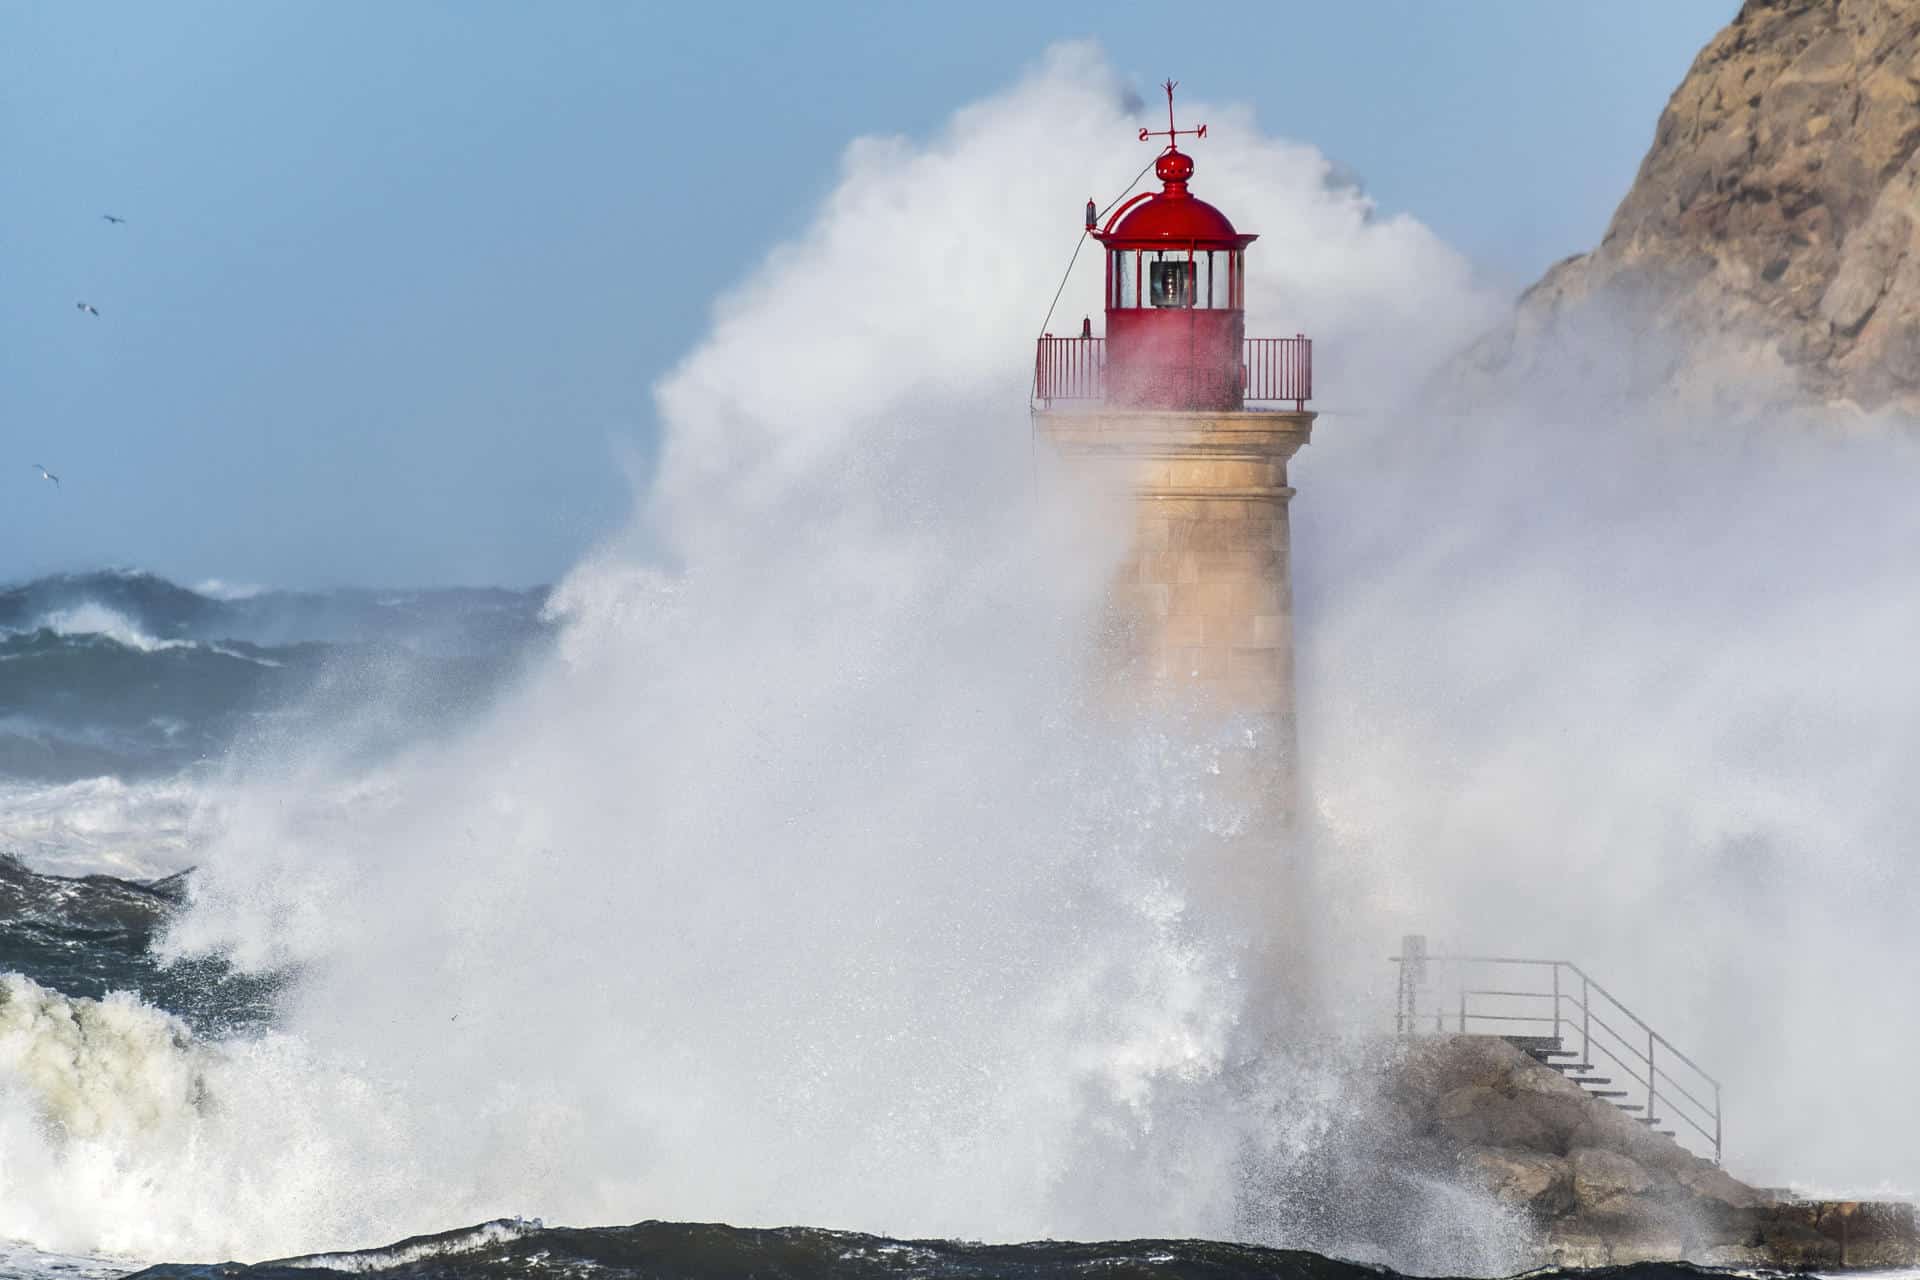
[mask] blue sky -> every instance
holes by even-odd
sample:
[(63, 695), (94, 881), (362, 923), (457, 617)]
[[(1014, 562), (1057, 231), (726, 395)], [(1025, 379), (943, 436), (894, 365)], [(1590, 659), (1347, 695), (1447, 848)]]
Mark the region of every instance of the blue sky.
[[(654, 431), (648, 387), (701, 336), (712, 300), (807, 223), (853, 136), (935, 131), (956, 108), (1005, 86), (1056, 40), (1093, 37), (1145, 91), (1169, 73), (1209, 100), (1252, 102), (1264, 130), (1314, 143), (1358, 178), (1386, 212), (1412, 213), (1469, 256), (1486, 277), (1516, 291), (1554, 259), (1593, 245), (1644, 153), (1660, 108), (1699, 48), (1735, 11), (1733, 0), (1525, 0), (1217, 3), (1203, 8), (1135, 3), (773, 6), (610, 3), (43, 3), (0, 7), (0, 582), (111, 563), (175, 576), (292, 586), (529, 583), (551, 580), (625, 516)], [(29, 468), (39, 461), (63, 475), (57, 494)]]

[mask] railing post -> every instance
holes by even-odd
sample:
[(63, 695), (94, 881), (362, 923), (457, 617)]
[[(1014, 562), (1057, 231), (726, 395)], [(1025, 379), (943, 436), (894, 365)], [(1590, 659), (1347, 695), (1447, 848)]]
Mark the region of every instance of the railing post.
[(1408, 1034), (1411, 1029), (1412, 1011), (1412, 989), (1408, 977), (1408, 962), (1404, 954), (1399, 959), (1396, 986), (1396, 1010), (1395, 1031), (1396, 1037)]
[(1657, 1069), (1655, 1063), (1655, 1036), (1650, 1028), (1648, 1034), (1648, 1093), (1647, 1116), (1650, 1122), (1657, 1120)]
[(1582, 1047), (1581, 1062), (1592, 1062), (1590, 1039), (1590, 1017), (1591, 997), (1589, 981), (1583, 970), (1581, 975), (1582, 989)]
[(1714, 1132), (1713, 1136), (1714, 1150), (1714, 1162), (1717, 1166), (1721, 1164), (1722, 1158), (1722, 1113), (1721, 1090), (1719, 1083), (1713, 1082), (1714, 1096)]
[(1459, 1033), (1464, 1034), (1466, 1030), (1467, 1008), (1467, 994), (1463, 984), (1459, 998)]
[(1553, 1012), (1552, 1037), (1557, 1047), (1561, 1047), (1560, 1042), (1561, 1002), (1560, 985), (1560, 967), (1557, 961), (1552, 967), (1552, 996)]

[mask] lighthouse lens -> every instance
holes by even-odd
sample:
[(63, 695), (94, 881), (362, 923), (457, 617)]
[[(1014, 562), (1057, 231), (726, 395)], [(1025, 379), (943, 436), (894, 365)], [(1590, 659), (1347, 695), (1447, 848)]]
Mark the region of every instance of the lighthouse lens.
[(1165, 308), (1191, 308), (1194, 300), (1194, 275), (1192, 263), (1182, 260), (1151, 263), (1150, 276), (1153, 306)]

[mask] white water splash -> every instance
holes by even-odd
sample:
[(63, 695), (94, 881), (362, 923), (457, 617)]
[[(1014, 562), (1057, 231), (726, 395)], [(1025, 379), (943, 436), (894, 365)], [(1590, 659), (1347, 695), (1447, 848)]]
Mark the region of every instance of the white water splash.
[[(276, 1035), (212, 1045), (178, 1044), (153, 1012), (115, 1005), (89, 1042), (162, 1060), (125, 1082), (151, 1105), (102, 1108), (88, 1137), (53, 1138), (31, 1118), (53, 1102), (24, 1065), (0, 1079), (0, 1106), (33, 1156), (0, 1168), (0, 1230), (55, 1247), (208, 1258), (347, 1248), (512, 1213), (586, 1223), (674, 1217), (984, 1238), (1235, 1234), (1248, 1130), (1269, 1118), (1226, 1078), (1243, 1011), (1247, 922), (1213, 914), (1193, 893), (1242, 816), (1217, 784), (1219, 743), (1178, 725), (1117, 725), (1088, 693), (1087, 659), (1104, 584), (1125, 538), (1115, 510), (1074, 496), (1031, 451), (1023, 409), (1033, 332), (1074, 236), (1088, 185), (1121, 184), (1141, 162), (1116, 75), (1077, 45), (925, 142), (871, 138), (853, 145), (817, 223), (718, 306), (713, 335), (661, 386), (664, 462), (633, 528), (569, 577), (551, 603), (567, 627), (557, 656), (476, 730), (357, 781), (312, 758), (259, 761), (217, 799), (221, 820), (170, 951), (220, 950), (246, 966), (296, 965), (301, 975)], [(1260, 138), (1246, 112), (1220, 112), (1195, 185), (1262, 234), (1249, 302), (1255, 332), (1315, 331), (1334, 355), (1325, 367), (1385, 392), (1487, 311), (1458, 258), (1410, 219), (1379, 220), (1310, 147)], [(1100, 284), (1088, 271), (1065, 304), (1092, 307)], [(1277, 1212), (1258, 1234), (1284, 1243), (1288, 1224)]]
[(192, 647), (192, 641), (158, 639), (141, 630), (133, 621), (120, 612), (100, 603), (90, 601), (63, 609), (51, 610), (36, 620), (28, 629), (47, 629), (66, 637), (99, 635), (141, 652), (155, 652), (165, 649)]
[(216, 822), (200, 784), (187, 778), (131, 783), (109, 776), (61, 784), (0, 783), (0, 853), (13, 853), (41, 872), (66, 876), (108, 874), (130, 879), (150, 879), (170, 874), (194, 863), (197, 849)]

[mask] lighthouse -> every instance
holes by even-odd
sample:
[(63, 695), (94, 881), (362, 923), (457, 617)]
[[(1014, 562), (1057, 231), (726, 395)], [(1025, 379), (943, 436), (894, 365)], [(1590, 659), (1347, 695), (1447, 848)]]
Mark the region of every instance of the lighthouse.
[(1078, 336), (1043, 335), (1038, 342), (1033, 405), (1036, 429), (1068, 464), (1131, 491), (1133, 541), (1113, 591), (1115, 671), (1124, 685), (1153, 702), (1178, 702), (1248, 723), (1277, 801), (1291, 813), (1295, 749), (1288, 461), (1311, 437), (1311, 342), (1305, 337), (1247, 337), (1245, 311), (1249, 248), (1258, 237), (1238, 230), (1226, 213), (1193, 193), (1195, 163), (1177, 139), (1206, 137), (1206, 126), (1178, 129), (1169, 80), (1167, 130), (1140, 129), (1140, 141), (1165, 140), (1153, 168), (1161, 187), (1120, 203), (1102, 223), (1092, 201), (1086, 209), (1086, 232), (1104, 248), (1105, 332), (1094, 334), (1090, 317)]

